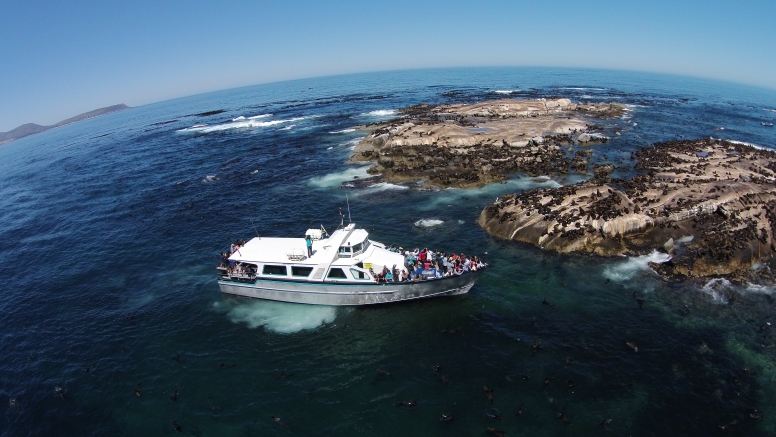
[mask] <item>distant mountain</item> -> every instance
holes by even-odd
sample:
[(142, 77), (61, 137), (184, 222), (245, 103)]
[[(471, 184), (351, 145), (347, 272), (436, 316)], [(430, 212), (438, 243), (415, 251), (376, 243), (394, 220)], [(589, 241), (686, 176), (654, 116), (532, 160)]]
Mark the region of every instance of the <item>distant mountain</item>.
[(72, 123), (99, 116), (128, 109), (130, 108), (123, 104), (118, 104), (94, 110), (72, 117), (50, 126), (43, 126), (32, 123), (27, 123), (7, 132), (0, 132), (0, 144), (4, 144), (14, 140), (50, 129)]

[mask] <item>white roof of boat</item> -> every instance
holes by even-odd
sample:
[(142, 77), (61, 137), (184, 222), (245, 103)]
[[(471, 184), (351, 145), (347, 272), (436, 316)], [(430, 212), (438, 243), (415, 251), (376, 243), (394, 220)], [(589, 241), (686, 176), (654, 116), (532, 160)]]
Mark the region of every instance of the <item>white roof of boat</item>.
[(403, 256), (371, 245), (365, 253), (354, 258), (347, 257), (336, 259), (340, 246), (353, 246), (363, 242), (369, 235), (365, 229), (353, 229), (354, 225), (349, 225), (345, 228), (336, 230), (328, 238), (313, 241), (313, 256), (308, 258), (305, 238), (292, 238), (258, 237), (252, 239), (237, 251), (232, 254), (229, 259), (239, 262), (315, 265), (321, 264), (348, 265), (354, 264), (360, 261), (369, 262), (371, 261), (379, 265), (394, 265), (403, 266)]

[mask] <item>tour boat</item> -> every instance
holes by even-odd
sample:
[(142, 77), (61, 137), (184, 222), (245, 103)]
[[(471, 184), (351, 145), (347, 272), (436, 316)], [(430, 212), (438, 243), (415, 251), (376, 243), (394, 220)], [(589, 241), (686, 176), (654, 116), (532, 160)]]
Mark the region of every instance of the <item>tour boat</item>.
[[(365, 305), (404, 301), (430, 297), (465, 294), (469, 291), (487, 265), (481, 264), (473, 268), (449, 272), (444, 275), (434, 269), (418, 269), (412, 272), (406, 263), (405, 256), (388, 248), (383, 244), (370, 240), (367, 230), (357, 228), (353, 223), (334, 231), (329, 237), (320, 229), (310, 229), (306, 233), (312, 240), (312, 255), (308, 256), (306, 238), (282, 238), (256, 237), (237, 248), (219, 268), (218, 284), (223, 293), (254, 298), (295, 303), (327, 305)], [(411, 280), (394, 281), (379, 281), (375, 272), (381, 272), (385, 269), (404, 271)]]

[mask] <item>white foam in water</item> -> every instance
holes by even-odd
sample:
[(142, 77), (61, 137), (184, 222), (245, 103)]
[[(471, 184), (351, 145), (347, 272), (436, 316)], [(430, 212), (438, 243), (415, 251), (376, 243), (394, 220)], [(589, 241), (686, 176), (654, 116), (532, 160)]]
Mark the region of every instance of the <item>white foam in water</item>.
[(344, 182), (354, 180), (356, 176), (360, 178), (370, 177), (366, 170), (371, 166), (367, 165), (368, 166), (355, 167), (349, 168), (341, 172), (332, 173), (319, 177), (315, 177), (310, 179), (309, 183), (314, 186), (324, 188), (330, 188), (339, 187)]
[(267, 114), (262, 114), (254, 116), (248, 117), (248, 119), (252, 119), (250, 120), (264, 118), (272, 116), (274, 114), (269, 113)]
[(564, 87), (559, 89), (575, 90), (579, 90), (582, 91), (587, 90), (591, 90), (604, 91), (607, 89), (603, 88), (585, 87)]
[(371, 111), (363, 115), (371, 116), (376, 117), (384, 117), (391, 116), (396, 114), (396, 110), (391, 109), (389, 110), (379, 110)]
[[(293, 304), (289, 303), (258, 300), (254, 301), (237, 303), (228, 310), (227, 315), (232, 322), (238, 324), (245, 324), (252, 329), (263, 327), (269, 331), (283, 334), (287, 334), (314, 329), (328, 323), (332, 323), (336, 317), (336, 308), (329, 306)], [(213, 304), (218, 310), (223, 304)]]
[(355, 138), (344, 143), (341, 144), (343, 145), (350, 146), (350, 150), (354, 150), (358, 143), (366, 137), (358, 137), (360, 138)]
[(298, 117), (284, 120), (260, 121), (255, 121), (253, 118), (246, 120), (235, 121), (218, 125), (204, 126), (197, 125), (179, 130), (177, 132), (198, 132), (205, 133), (228, 130), (230, 129), (251, 128), (257, 128), (266, 127), (303, 120), (309, 117)]
[(417, 227), (432, 227), (440, 225), (444, 223), (444, 221), (436, 219), (422, 219), (417, 221), (413, 224)]
[(247, 118), (243, 116), (239, 116), (237, 117), (232, 119), (233, 123), (235, 121), (245, 120)]
[(742, 141), (734, 140), (724, 140), (731, 143), (736, 144), (753, 147), (754, 148), (760, 150), (773, 150), (771, 149), (766, 147), (751, 143)]
[(332, 134), (348, 133), (356, 131), (356, 129), (352, 128), (347, 128), (349, 129), (345, 129), (337, 131), (334, 131), (328, 132)]
[(649, 270), (649, 262), (660, 263), (664, 263), (671, 259), (670, 255), (654, 250), (651, 254), (635, 257), (628, 257), (625, 261), (617, 262), (613, 266), (608, 266), (604, 269), (603, 276), (613, 281), (620, 282), (627, 281), (633, 278), (638, 273)]
[(290, 130), (296, 126), (297, 125), (293, 124), (288, 126), (278, 129), (282, 131), (289, 130)]
[(772, 286), (767, 286), (756, 284), (747, 284), (745, 291), (751, 293), (763, 294), (772, 295), (776, 294), (776, 287)]
[(207, 175), (203, 180), (203, 182), (210, 182), (218, 180), (219, 179), (215, 176), (217, 175)]
[(513, 192), (517, 190), (525, 190), (537, 188), (557, 188), (563, 185), (552, 179), (545, 176), (539, 177), (524, 177), (513, 180), (506, 181), (506, 183), (495, 183), (476, 188), (463, 189), (455, 188), (448, 188), (441, 191), (427, 201), (419, 205), (419, 209), (430, 210), (437, 208), (441, 205), (449, 205), (458, 203), (461, 198), (494, 198), (508, 192)]
[(701, 288), (701, 291), (708, 295), (712, 298), (714, 303), (723, 304), (727, 304), (728, 300), (726, 299), (724, 291), (732, 288), (732, 284), (726, 279), (722, 278), (716, 278), (711, 280)]
[(368, 192), (374, 191), (397, 190), (408, 190), (410, 187), (385, 182), (381, 182), (368, 187), (364, 190)]
[(510, 94), (514, 92), (516, 92), (519, 90), (495, 90), (494, 93), (501, 94), (506, 94), (506, 95)]

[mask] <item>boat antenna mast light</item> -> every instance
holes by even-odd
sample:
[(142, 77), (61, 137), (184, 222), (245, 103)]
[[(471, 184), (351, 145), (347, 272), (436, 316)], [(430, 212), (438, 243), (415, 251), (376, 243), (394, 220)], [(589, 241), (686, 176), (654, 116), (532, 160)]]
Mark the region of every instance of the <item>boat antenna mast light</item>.
[(348, 216), (349, 224), (352, 223), (350, 211), (349, 204), (349, 199), (347, 193), (346, 195), (346, 200), (347, 204)]

